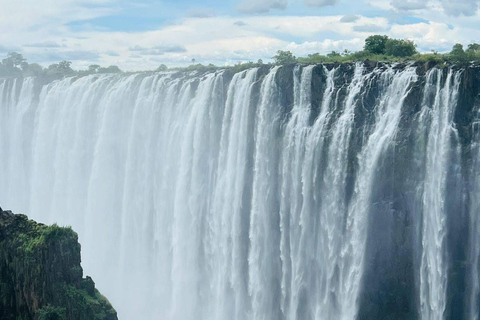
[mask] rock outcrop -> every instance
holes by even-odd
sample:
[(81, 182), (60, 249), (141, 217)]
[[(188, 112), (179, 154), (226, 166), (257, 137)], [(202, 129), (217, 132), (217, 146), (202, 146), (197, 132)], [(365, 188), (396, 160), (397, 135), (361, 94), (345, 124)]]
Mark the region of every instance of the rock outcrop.
[(76, 320), (113, 320), (117, 319), (117, 314), (107, 299), (99, 293), (90, 277), (83, 278), (83, 271), (81, 266), (80, 247), (77, 234), (70, 228), (66, 228), (55, 225), (49, 226), (34, 222), (21, 214), (14, 214), (10, 211), (4, 211), (0, 209), (0, 319), (7, 320), (14, 319), (31, 320), (63, 319)]

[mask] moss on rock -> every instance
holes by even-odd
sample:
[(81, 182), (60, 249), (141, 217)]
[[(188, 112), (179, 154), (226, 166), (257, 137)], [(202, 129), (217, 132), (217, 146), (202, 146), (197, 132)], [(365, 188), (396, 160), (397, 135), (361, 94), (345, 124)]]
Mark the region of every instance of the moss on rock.
[(117, 320), (116, 312), (106, 298), (101, 295), (90, 277), (83, 278), (83, 271), (81, 267), (80, 248), (77, 234), (70, 228), (60, 227), (56, 225), (48, 226), (29, 220), (25, 215), (15, 214), (0, 209), (0, 319), (45, 320), (61, 319), (82, 320)]

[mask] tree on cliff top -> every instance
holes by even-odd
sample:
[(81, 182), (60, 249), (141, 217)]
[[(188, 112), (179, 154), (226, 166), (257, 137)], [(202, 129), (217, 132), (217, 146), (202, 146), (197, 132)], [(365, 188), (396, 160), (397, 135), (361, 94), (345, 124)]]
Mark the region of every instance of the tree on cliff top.
[(416, 46), (413, 41), (408, 40), (396, 39), (391, 39), (387, 36), (383, 35), (374, 35), (369, 37), (365, 41), (364, 50), (372, 54), (381, 55), (386, 55), (396, 57), (408, 57), (413, 55), (417, 53)]
[(290, 51), (286, 51), (278, 50), (276, 55), (272, 58), (274, 59), (276, 64), (283, 64), (281, 65), (296, 63), (296, 57)]
[(19, 67), (26, 61), (21, 54), (14, 52), (9, 52), (6, 58), (2, 60), (2, 64), (7, 67)]
[(52, 75), (58, 76), (59, 75), (70, 75), (75, 73), (75, 71), (71, 68), (71, 64), (72, 62), (63, 60), (65, 61), (58, 62), (60, 63), (50, 65), (46, 70), (47, 74)]
[(463, 61), (467, 59), (467, 56), (462, 44), (461, 44), (458, 43), (453, 46), (451, 51), (449, 55), (451, 59), (452, 59), (455, 61)]
[(416, 48), (416, 47), (413, 41), (408, 40), (394, 39), (388, 39), (385, 45), (385, 54), (390, 56), (399, 57), (408, 57), (413, 55), (417, 53)]
[(373, 54), (385, 54), (386, 46), (386, 44), (388, 40), (388, 36), (382, 35), (372, 35), (374, 36), (369, 36), (365, 41), (364, 50)]
[(473, 53), (480, 52), (480, 44), (476, 43), (472, 43), (474, 44), (469, 44), (467, 50), (465, 51)]

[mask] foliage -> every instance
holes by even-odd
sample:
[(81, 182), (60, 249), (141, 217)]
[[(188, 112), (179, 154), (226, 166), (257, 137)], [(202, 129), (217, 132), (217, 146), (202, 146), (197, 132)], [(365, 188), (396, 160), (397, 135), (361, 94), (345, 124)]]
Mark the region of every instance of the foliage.
[(40, 76), (44, 74), (44, 70), (42, 66), (36, 63), (28, 64), (27, 62), (26, 65), (22, 66), (22, 70), (24, 75), (27, 76)]
[(440, 54), (436, 53), (428, 53), (424, 54), (416, 54), (410, 58), (412, 58), (412, 60), (422, 63), (428, 63), (426, 62), (432, 63), (435, 65), (439, 65), (444, 63), (445, 61), (444, 56)]
[(15, 68), (19, 67), (26, 61), (21, 54), (14, 52), (9, 52), (7, 58), (3, 59), (2, 62), (3, 65), (10, 68)]
[(99, 68), (98, 73), (120, 73), (122, 72), (120, 68), (119, 67), (114, 65), (111, 65), (107, 67), (103, 67)]
[(467, 49), (466, 52), (468, 53), (472, 53), (474, 54), (480, 52), (480, 44), (476, 43), (472, 43), (474, 44), (469, 44)]
[(387, 56), (402, 57), (408, 57), (412, 56), (416, 53), (417, 53), (414, 42), (409, 40), (395, 39), (388, 39), (385, 45), (385, 53)]
[(297, 62), (296, 57), (290, 51), (286, 51), (278, 50), (276, 55), (273, 58), (276, 64), (280, 64), (283, 65), (295, 63)]
[(474, 43), (468, 45), (467, 50), (464, 50), (464, 48), (462, 44), (461, 44), (456, 43), (453, 47), (448, 56), (452, 61), (459, 63), (464, 63), (472, 61), (480, 61), (480, 44)]
[(366, 38), (364, 47), (364, 51), (368, 52), (372, 54), (385, 54), (386, 50), (386, 45), (388, 40), (388, 36), (382, 35), (374, 35), (367, 38)]
[(71, 62), (69, 61), (65, 61), (66, 60), (59, 62), (60, 63), (50, 65), (46, 70), (46, 74), (51, 75), (57, 76), (60, 75), (72, 75), (76, 72), (71, 68)]
[(52, 78), (61, 78), (67, 76), (84, 75), (100, 73), (120, 73), (122, 72), (118, 66), (113, 65), (106, 67), (102, 67), (96, 64), (90, 65), (87, 70), (81, 71), (73, 70), (71, 66), (72, 62), (70, 61), (63, 61), (49, 65), (47, 68), (43, 68), (40, 64), (34, 63), (29, 64), (25, 58), (21, 54), (14, 52), (10, 52), (0, 63), (0, 77), (18, 77), (27, 76), (39, 77), (46, 76)]
[(450, 55), (451, 59), (458, 62), (466, 60), (467, 56), (465, 52), (462, 44), (458, 44), (458, 43), (454, 45), (450, 53)]
[(334, 58), (332, 59), (338, 58), (342, 56), (341, 54), (335, 51), (333, 51), (329, 53), (326, 56), (329, 58)]
[(413, 41), (408, 40), (396, 39), (392, 39), (387, 36), (383, 35), (374, 35), (369, 37), (365, 40), (364, 51), (376, 55), (383, 55), (397, 57), (409, 57), (417, 53), (415, 45)]
[(80, 246), (77, 235), (70, 227), (49, 226), (35, 223), (23, 215), (9, 215), (0, 210), (0, 319), (31, 319), (30, 315), (35, 314), (38, 319), (58, 319), (87, 320), (94, 319), (116, 320), (116, 313), (109, 303), (96, 289), (91, 277), (83, 278), (83, 271), (80, 265)]
[(90, 65), (88, 68), (88, 72), (91, 73), (98, 73), (101, 67), (100, 65), (94, 64), (95, 65)]
[(161, 64), (156, 70), (157, 71), (167, 71), (168, 69), (168, 68), (165, 64)]
[(65, 308), (50, 306), (52, 305), (47, 305), (37, 311), (38, 320), (62, 320), (66, 319), (66, 310)]

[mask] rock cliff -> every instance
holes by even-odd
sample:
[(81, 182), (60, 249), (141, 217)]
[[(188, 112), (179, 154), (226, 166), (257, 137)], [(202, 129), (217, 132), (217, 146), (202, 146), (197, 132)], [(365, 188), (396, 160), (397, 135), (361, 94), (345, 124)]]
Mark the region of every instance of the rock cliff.
[(77, 234), (70, 228), (60, 227), (56, 225), (48, 226), (29, 220), (25, 215), (4, 211), (0, 209), (0, 319), (45, 320), (49, 319), (90, 320), (94, 319), (113, 320), (117, 319), (116, 312), (106, 298), (101, 295), (90, 277), (83, 278), (83, 271), (81, 266), (80, 247)]

